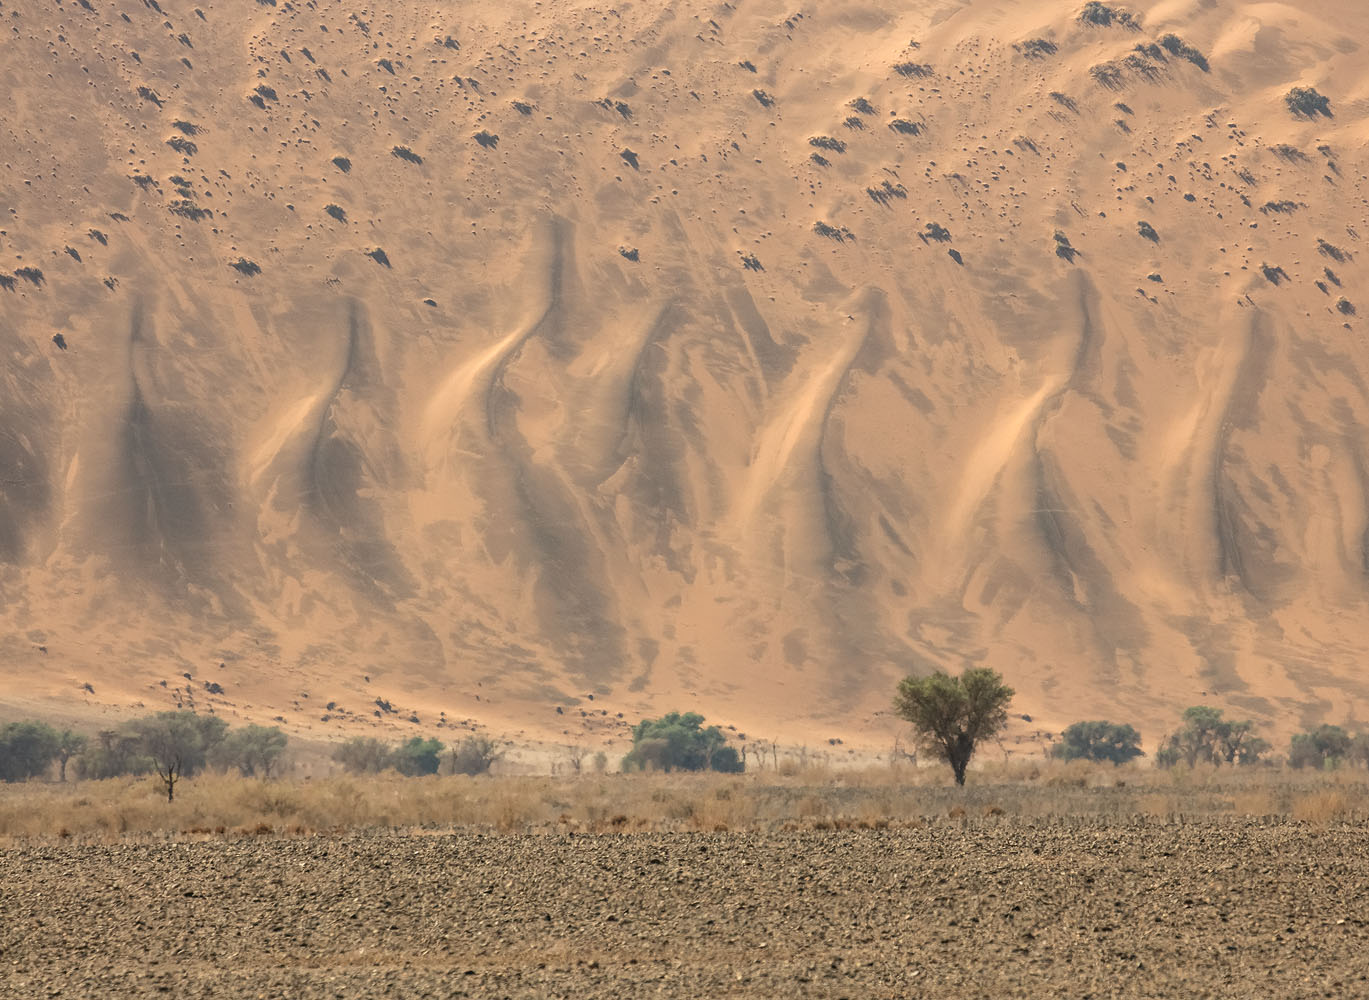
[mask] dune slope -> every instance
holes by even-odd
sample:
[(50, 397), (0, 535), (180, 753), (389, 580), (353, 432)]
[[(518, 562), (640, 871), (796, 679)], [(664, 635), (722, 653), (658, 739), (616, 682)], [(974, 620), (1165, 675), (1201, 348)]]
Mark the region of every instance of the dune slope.
[[(1369, 12), (1332, 3), (1144, 0), (1107, 24), (1081, 20), (1078, 0), (593, 5), (577, 1), (434, 6), (93, 0), (41, 5), (3, 0), (0, 127), (0, 703), (100, 714), (188, 703), (321, 736), (340, 726), (476, 721), (556, 739), (678, 705), (765, 735), (886, 743), (891, 687), (904, 673), (987, 663), (1018, 689), (1019, 739), (1090, 716), (1135, 722), (1152, 743), (1185, 705), (1210, 702), (1283, 731), (1369, 712), (1369, 359), (1362, 332)], [(1295, 110), (1285, 96), (1312, 87), (1330, 104)]]

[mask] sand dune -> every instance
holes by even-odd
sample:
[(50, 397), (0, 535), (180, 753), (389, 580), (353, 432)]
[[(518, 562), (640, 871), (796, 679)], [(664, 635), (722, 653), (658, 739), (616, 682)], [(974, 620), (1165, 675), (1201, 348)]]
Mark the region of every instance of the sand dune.
[[(98, 717), (187, 702), (310, 736), (482, 725), (523, 739), (603, 740), (644, 713), (689, 706), (753, 734), (823, 747), (888, 746), (890, 685), (906, 672), (989, 663), (1019, 689), (1011, 751), (1082, 716), (1133, 722), (1154, 743), (1182, 707), (1203, 701), (1258, 718), (1276, 736), (1313, 722), (1359, 720), (1369, 708), (1362, 663), (1369, 641), (1369, 353), (1361, 340), (1369, 88), (1362, 45), (1369, 13), (1328, 3), (1138, 1), (1111, 24), (1081, 23), (1078, 0), (602, 7), (577, 0), (515, 4), (215, 8), (113, 0), (39, 7), (5, 0), (0, 204), (0, 699), (7, 711)], [(1330, 104), (1296, 110), (1284, 99), (1294, 87), (1314, 87)]]

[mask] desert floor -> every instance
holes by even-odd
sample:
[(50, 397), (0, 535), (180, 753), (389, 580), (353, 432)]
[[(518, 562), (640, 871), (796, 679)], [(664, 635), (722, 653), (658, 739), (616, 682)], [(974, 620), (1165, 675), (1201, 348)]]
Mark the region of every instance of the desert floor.
[(1369, 832), (1362, 826), (1234, 817), (970, 817), (898, 829), (601, 835), (357, 834), (330, 837), (144, 841), (109, 844), (34, 842), (0, 851), (0, 995), (7, 997), (689, 997), (1254, 997), (1342, 997), (1369, 994)]

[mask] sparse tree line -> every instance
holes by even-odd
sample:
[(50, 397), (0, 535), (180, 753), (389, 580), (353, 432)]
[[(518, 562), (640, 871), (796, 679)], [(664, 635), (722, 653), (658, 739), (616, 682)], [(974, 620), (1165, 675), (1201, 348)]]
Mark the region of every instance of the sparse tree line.
[(96, 779), (156, 773), (172, 800), (176, 782), (210, 767), (222, 770), (236, 769), (245, 777), (270, 777), (281, 761), (288, 737), (279, 728), (250, 725), (231, 730), (222, 718), (184, 711), (167, 711), (131, 721), (116, 729), (100, 731), (93, 740), (85, 735), (32, 720), (10, 723), (0, 728), (0, 778), (10, 783), (49, 775), (56, 764), (61, 782), (66, 780), (68, 762), (73, 763), (77, 778)]
[(488, 773), (493, 765), (504, 755), (498, 741), (486, 736), (473, 735), (465, 738), (460, 744), (447, 750), (438, 739), (415, 737), (394, 745), (372, 737), (354, 737), (339, 745), (333, 752), (333, 759), (350, 774), (374, 774), (389, 770), (412, 777), (445, 773), (473, 776)]
[[(279, 728), (250, 725), (231, 730), (222, 718), (184, 710), (160, 712), (99, 733), (94, 739), (32, 719), (0, 726), (0, 781), (15, 782), (57, 774), (65, 782), (69, 763), (81, 780), (156, 773), (172, 801), (176, 783), (209, 767), (225, 771), (236, 768), (242, 776), (268, 778), (279, 769), (288, 738)], [(942, 672), (900, 681), (894, 704), (897, 715), (912, 724), (921, 748), (947, 763), (961, 786), (978, 743), (996, 739), (1008, 721), (1008, 707), (1015, 693), (992, 668), (968, 668), (958, 678)], [(701, 714), (672, 712), (658, 719), (645, 719), (632, 729), (633, 748), (620, 762), (623, 772), (660, 771), (744, 772), (747, 762), (717, 725), (705, 727)], [(504, 753), (498, 740), (473, 734), (449, 749), (436, 739), (416, 736), (394, 745), (373, 737), (355, 737), (337, 746), (332, 758), (350, 774), (372, 774), (393, 770), (404, 776), (487, 774)], [(1164, 739), (1154, 758), (1157, 767), (1272, 764), (1270, 743), (1256, 734), (1254, 722), (1225, 719), (1221, 709), (1194, 705), (1183, 712), (1180, 727)], [(1051, 758), (1125, 764), (1143, 755), (1140, 733), (1129, 725), (1099, 720), (1072, 723), (1048, 752)], [(1285, 762), (1292, 768), (1332, 769), (1353, 765), (1369, 767), (1369, 732), (1352, 733), (1332, 724), (1293, 735)], [(573, 770), (581, 773), (586, 752), (577, 746), (570, 751)], [(593, 756), (594, 771), (604, 773), (608, 757), (601, 751)]]
[[(964, 785), (966, 770), (978, 743), (996, 738), (1008, 721), (1007, 709), (1015, 693), (992, 668), (968, 668), (957, 678), (940, 671), (924, 677), (907, 677), (899, 685), (894, 704), (897, 715), (912, 724), (923, 749), (950, 764), (957, 784)], [(1202, 764), (1241, 766), (1277, 763), (1268, 757), (1273, 745), (1255, 733), (1254, 722), (1225, 719), (1222, 710), (1207, 706), (1193, 706), (1184, 711), (1179, 728), (1165, 738), (1155, 756), (1155, 766), (1169, 768), (1181, 764), (1192, 767)], [(1068, 727), (1048, 755), (1061, 761), (1084, 760), (1122, 764), (1144, 755), (1140, 735), (1132, 726), (1103, 720), (1077, 722)], [(1346, 765), (1369, 766), (1369, 732), (1351, 734), (1339, 726), (1325, 725), (1294, 735), (1285, 762), (1293, 768), (1333, 769)]]

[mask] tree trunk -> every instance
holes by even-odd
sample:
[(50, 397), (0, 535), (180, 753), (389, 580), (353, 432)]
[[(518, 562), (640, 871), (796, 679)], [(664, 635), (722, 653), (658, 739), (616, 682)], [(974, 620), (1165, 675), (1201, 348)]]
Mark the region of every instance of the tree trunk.
[(61, 756), (59, 759), (59, 769), (60, 781), (65, 784), (66, 781), (66, 772), (68, 760), (67, 756)]
[(974, 742), (963, 733), (958, 735), (949, 749), (949, 760), (954, 772), (957, 786), (965, 785), (965, 775), (968, 764), (973, 754)]

